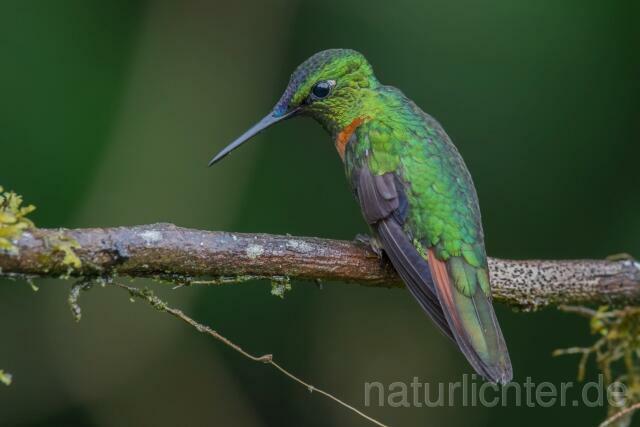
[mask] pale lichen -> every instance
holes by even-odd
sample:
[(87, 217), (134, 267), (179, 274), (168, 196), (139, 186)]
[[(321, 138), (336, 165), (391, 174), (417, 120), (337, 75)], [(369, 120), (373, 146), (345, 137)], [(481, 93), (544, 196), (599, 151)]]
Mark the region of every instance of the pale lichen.
[(251, 259), (255, 259), (262, 255), (264, 253), (264, 249), (261, 245), (252, 244), (247, 247), (246, 251), (246, 255)]
[(271, 278), (271, 294), (280, 298), (284, 298), (285, 292), (292, 290), (290, 278), (285, 276), (275, 276)]
[(291, 239), (287, 241), (286, 245), (287, 249), (292, 250), (299, 253), (309, 253), (313, 251), (315, 249), (311, 245), (303, 240), (297, 240)]
[(99, 277), (87, 278), (80, 278), (71, 288), (68, 297), (68, 304), (73, 317), (76, 322), (80, 321), (82, 317), (82, 311), (78, 302), (81, 292), (90, 290), (94, 285), (98, 285), (104, 287), (112, 282), (112, 278), (108, 276)]
[(0, 250), (13, 255), (18, 254), (18, 249), (15, 244), (25, 231), (34, 227), (33, 222), (26, 217), (36, 209), (33, 205), (22, 206), (23, 202), (22, 197), (12, 192), (5, 192), (0, 185)]
[(140, 233), (140, 237), (144, 240), (145, 244), (149, 246), (162, 240), (162, 233), (158, 231), (154, 230), (147, 230)]

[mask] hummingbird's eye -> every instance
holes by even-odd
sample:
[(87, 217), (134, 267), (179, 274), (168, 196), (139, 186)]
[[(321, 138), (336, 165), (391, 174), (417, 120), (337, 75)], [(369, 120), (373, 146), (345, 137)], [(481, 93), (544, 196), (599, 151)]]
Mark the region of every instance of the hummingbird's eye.
[(332, 89), (335, 84), (335, 80), (327, 80), (325, 81), (321, 81), (315, 84), (311, 91), (312, 99), (321, 99), (325, 98), (330, 94)]

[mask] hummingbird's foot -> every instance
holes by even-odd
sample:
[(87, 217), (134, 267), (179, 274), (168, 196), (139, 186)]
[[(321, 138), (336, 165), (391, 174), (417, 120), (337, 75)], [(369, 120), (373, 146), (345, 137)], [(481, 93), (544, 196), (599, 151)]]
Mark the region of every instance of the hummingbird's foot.
[(635, 261), (635, 258), (631, 255), (627, 253), (616, 253), (618, 254), (613, 254), (606, 257), (606, 260), (611, 261)]
[(364, 246), (373, 251), (379, 258), (383, 258), (383, 250), (382, 245), (376, 237), (364, 234), (357, 234), (354, 240), (355, 242)]

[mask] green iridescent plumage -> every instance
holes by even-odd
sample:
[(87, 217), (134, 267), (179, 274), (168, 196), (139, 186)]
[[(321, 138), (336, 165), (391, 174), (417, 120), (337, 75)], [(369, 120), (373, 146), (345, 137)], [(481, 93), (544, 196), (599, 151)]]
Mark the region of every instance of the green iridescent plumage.
[(510, 381), (512, 374), (508, 353), (491, 304), (490, 284), (478, 200), (472, 179), (459, 153), (439, 123), (420, 109), (398, 89), (383, 85), (377, 80), (370, 65), (362, 55), (352, 50), (332, 49), (315, 54), (296, 69), (285, 92), (271, 113), (213, 159), (214, 163), (261, 130), (283, 119), (297, 115), (312, 116), (330, 133), (345, 164), (345, 169), (365, 218), (380, 241), (385, 252), (415, 298), (442, 331), (456, 342), (475, 370), (490, 380), (504, 383)]
[[(433, 245), (440, 259), (461, 258), (453, 264), (460, 290), (468, 295), (478, 286), (482, 286), (485, 293), (489, 294), (483, 238), (476, 193), (472, 180), (459, 154), (439, 124), (432, 118), (421, 111), (395, 88), (384, 87), (377, 89), (382, 102), (394, 107), (379, 110), (374, 119), (364, 123), (356, 132), (359, 143), (349, 149), (355, 159), (349, 159), (346, 173), (351, 174), (355, 163), (368, 156), (368, 166), (374, 174), (381, 175), (388, 172), (396, 173), (402, 177), (407, 189), (406, 194), (409, 204), (408, 216), (404, 227), (422, 252)], [(463, 265), (471, 266), (479, 270), (473, 276)], [(478, 280), (477, 274), (484, 276)]]

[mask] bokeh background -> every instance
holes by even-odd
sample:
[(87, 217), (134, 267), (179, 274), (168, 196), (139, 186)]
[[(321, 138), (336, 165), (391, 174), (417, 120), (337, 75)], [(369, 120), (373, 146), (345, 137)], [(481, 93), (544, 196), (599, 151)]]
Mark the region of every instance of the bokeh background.
[[(295, 66), (318, 49), (349, 46), (366, 54), (382, 82), (397, 86), (443, 123), (462, 153), (474, 177), (480, 197), (489, 255), (512, 258), (600, 258), (619, 251), (640, 254), (640, 201), (638, 169), (640, 154), (640, 75), (638, 1), (450, 1), (445, 0), (374, 2), (352, 0), (298, 1), (130, 1), (5, 1), (0, 2), (0, 184), (22, 194), (39, 208), (32, 218), (42, 227), (110, 226), (163, 222), (204, 229), (297, 234), (349, 239), (366, 230), (330, 140), (311, 120), (292, 121), (270, 130), (211, 170), (205, 167), (209, 157), (268, 111), (277, 100)], [(14, 374), (14, 385), (0, 388), (0, 426), (228, 425), (233, 426), (359, 426), (368, 424), (345, 409), (300, 387), (266, 366), (252, 362), (141, 303), (131, 304), (119, 290), (94, 290), (82, 296), (84, 319), (75, 325), (66, 304), (67, 286), (40, 280), (38, 293), (22, 282), (0, 282), (0, 367)], [(258, 282), (241, 286), (177, 289), (151, 284), (164, 298), (257, 354), (274, 353), (278, 361), (308, 381), (362, 408), (364, 381), (456, 381), (470, 369), (454, 347), (438, 333), (406, 292), (328, 284), (322, 289), (300, 282), (281, 300), (270, 295), (268, 283)], [(591, 343), (587, 322), (552, 310), (518, 315), (499, 305), (498, 313), (509, 344), (517, 381), (574, 381), (577, 359), (550, 357), (554, 348)], [(469, 426), (595, 424), (605, 416), (604, 408), (571, 407), (531, 408), (510, 406), (493, 408), (368, 408), (366, 412), (394, 426), (436, 425)]]

